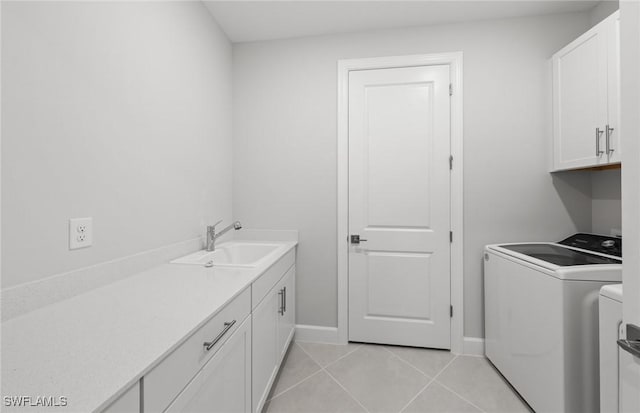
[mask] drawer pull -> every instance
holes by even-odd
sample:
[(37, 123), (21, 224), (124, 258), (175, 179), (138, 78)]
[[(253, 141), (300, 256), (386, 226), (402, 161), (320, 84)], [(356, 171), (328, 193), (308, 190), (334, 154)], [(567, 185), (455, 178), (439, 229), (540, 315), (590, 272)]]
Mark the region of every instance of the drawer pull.
[(205, 347), (206, 351), (210, 351), (220, 340), (233, 326), (236, 322), (236, 320), (232, 320), (234, 321), (224, 323), (224, 329), (210, 342), (204, 342), (203, 345)]

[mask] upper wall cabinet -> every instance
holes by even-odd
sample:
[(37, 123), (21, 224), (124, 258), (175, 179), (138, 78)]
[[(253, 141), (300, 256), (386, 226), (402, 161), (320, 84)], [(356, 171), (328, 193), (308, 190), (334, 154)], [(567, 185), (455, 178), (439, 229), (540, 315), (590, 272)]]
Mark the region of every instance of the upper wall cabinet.
[(619, 50), (619, 12), (616, 12), (552, 56), (553, 70), (553, 171), (584, 168), (620, 163), (621, 155), (619, 124), (620, 79), (619, 72), (620, 55)]

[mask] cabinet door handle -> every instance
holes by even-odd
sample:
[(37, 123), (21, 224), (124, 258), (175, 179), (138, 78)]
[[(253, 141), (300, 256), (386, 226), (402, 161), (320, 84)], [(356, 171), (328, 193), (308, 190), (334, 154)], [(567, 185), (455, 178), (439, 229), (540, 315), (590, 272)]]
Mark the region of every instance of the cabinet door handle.
[(286, 287), (287, 286), (283, 287), (283, 316), (287, 309), (287, 300)]
[(284, 297), (285, 292), (284, 288), (282, 289), (280, 289), (278, 293), (280, 297), (280, 304), (278, 312), (280, 315), (284, 315), (284, 304), (285, 306)]
[(615, 131), (614, 130), (614, 128), (611, 128), (607, 123), (606, 127), (605, 132), (606, 130), (605, 136), (606, 134), (606, 151), (608, 155), (611, 155), (614, 151), (615, 150), (610, 147), (610, 140), (611, 132)]
[(603, 132), (603, 130), (602, 132), (598, 126), (596, 129), (596, 156), (598, 157), (604, 153), (604, 151), (601, 151), (600, 148), (600, 138)]
[(235, 319), (230, 322), (225, 322), (224, 324), (224, 328), (212, 341), (208, 342), (204, 342), (203, 345), (205, 347), (206, 351), (210, 351), (222, 338), (233, 326), (236, 322), (236, 320)]

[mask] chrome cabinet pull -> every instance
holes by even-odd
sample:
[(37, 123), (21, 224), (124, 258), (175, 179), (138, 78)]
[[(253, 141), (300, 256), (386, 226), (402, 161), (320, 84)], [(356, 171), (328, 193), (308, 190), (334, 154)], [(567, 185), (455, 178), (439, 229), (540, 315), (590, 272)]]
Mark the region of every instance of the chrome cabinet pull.
[(608, 155), (611, 155), (614, 151), (615, 150), (610, 147), (610, 138), (611, 134), (614, 130), (614, 128), (612, 128), (607, 124), (605, 129), (606, 133), (605, 132), (606, 138), (606, 151)]
[(598, 157), (604, 153), (604, 151), (601, 151), (600, 148), (600, 138), (603, 132), (603, 130), (602, 132), (598, 126), (596, 129), (596, 156)]
[(286, 300), (287, 296), (286, 291), (286, 287), (287, 286), (283, 287), (283, 316), (287, 309), (287, 302)]
[(210, 351), (222, 338), (233, 326), (236, 322), (236, 320), (235, 319), (230, 322), (225, 322), (224, 324), (224, 328), (212, 341), (208, 342), (204, 342), (203, 345), (205, 347), (206, 351)]
[(285, 307), (284, 296), (285, 292), (283, 287), (283, 289), (280, 289), (278, 293), (280, 297), (280, 306), (278, 312), (280, 315), (284, 315), (284, 305)]

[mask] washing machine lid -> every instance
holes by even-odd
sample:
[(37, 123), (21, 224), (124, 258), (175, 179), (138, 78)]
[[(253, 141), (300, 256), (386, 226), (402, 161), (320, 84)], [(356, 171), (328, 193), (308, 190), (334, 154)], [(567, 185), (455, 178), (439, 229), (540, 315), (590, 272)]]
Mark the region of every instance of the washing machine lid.
[(591, 253), (550, 243), (529, 243), (525, 244), (504, 244), (499, 247), (562, 267), (601, 264), (621, 264), (621, 260)]
[(600, 290), (600, 295), (609, 298), (618, 302), (622, 303), (623, 291), (623, 284), (612, 284), (603, 286)]
[[(582, 251), (574, 248), (553, 243), (514, 243), (512, 244), (497, 244), (485, 246), (485, 252), (489, 254), (497, 254), (514, 262), (542, 272), (555, 278), (562, 280), (591, 281), (614, 283), (620, 283), (622, 280), (622, 260), (616, 260), (615, 257), (603, 256), (614, 261), (601, 264), (561, 265), (555, 264), (546, 260), (547, 256), (539, 255), (536, 257), (525, 253), (536, 253), (533, 250), (518, 246), (546, 246), (551, 245), (560, 248), (587, 254), (590, 252), (586, 251)], [(513, 245), (518, 250), (524, 251), (524, 253), (513, 250)], [(594, 253), (599, 259), (602, 255)], [(533, 247), (539, 251), (538, 247)]]

